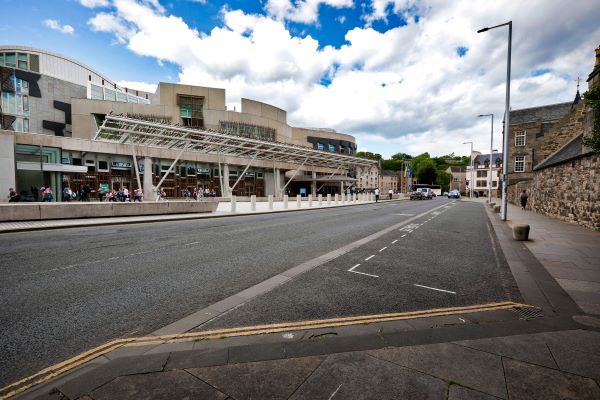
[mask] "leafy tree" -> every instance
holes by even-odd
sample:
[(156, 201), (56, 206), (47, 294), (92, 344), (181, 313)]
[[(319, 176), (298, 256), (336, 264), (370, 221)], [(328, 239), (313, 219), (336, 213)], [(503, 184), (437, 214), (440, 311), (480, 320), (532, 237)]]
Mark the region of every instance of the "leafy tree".
[(410, 159), (414, 158), (410, 155), (405, 153), (397, 153), (391, 156), (392, 161), (393, 160), (397, 160)]
[(381, 154), (369, 152), (364, 152), (360, 151), (356, 153), (356, 155), (357, 157), (369, 159), (379, 161), (383, 159), (383, 158), (381, 155)]
[(393, 159), (389, 160), (383, 160), (381, 163), (382, 169), (384, 170), (399, 171), (403, 171), (403, 165), (404, 163), (402, 159)]
[(594, 116), (592, 128), (592, 134), (588, 137), (583, 137), (583, 145), (591, 147), (594, 152), (600, 154), (600, 86), (597, 86), (584, 93), (583, 97), (585, 105), (593, 110)]
[(421, 166), (417, 174), (418, 179), (420, 183), (428, 184), (435, 183), (438, 174), (434, 164), (432, 163), (428, 163), (425, 165)]

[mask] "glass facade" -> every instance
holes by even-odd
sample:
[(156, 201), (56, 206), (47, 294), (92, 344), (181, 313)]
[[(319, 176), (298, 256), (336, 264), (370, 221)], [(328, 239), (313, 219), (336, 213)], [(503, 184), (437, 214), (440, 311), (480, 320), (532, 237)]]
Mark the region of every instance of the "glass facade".
[(4, 66), (8, 67), (17, 68), (25, 70), (29, 70), (29, 56), (27, 53), (5, 52), (4, 53), (0, 52), (0, 66)]
[(220, 121), (219, 123), (220, 131), (224, 133), (237, 135), (256, 139), (267, 140), (275, 141), (276, 133), (276, 129), (257, 125), (242, 123), (227, 121)]
[(22, 132), (29, 132), (29, 85), (27, 81), (15, 77), (14, 72), (10, 74), (10, 85), (16, 90), (13, 92), (2, 92), (0, 99), (0, 105), (3, 114), (11, 115), (16, 117), (15, 121), (12, 123), (12, 127), (15, 131)]
[(134, 103), (145, 104), (150, 104), (149, 100), (144, 98), (104, 87), (99, 85), (94, 84), (90, 84), (90, 99), (99, 100), (114, 101)]

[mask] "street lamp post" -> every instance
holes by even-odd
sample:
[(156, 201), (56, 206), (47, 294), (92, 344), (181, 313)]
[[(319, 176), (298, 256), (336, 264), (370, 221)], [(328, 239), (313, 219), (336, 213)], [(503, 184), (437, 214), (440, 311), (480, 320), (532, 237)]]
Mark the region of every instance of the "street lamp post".
[(473, 171), (474, 167), (473, 158), (473, 142), (471, 141), (469, 142), (463, 142), (463, 144), (470, 144), (470, 173), (469, 190), (469, 194), (470, 198), (473, 198), (473, 184), (474, 186), (473, 177)]
[(493, 144), (493, 127), (494, 115), (492, 114), (481, 114), (477, 117), (482, 117), (491, 116), (491, 135), (490, 150), (489, 169), (488, 190), (488, 203), (492, 203), (492, 197), (491, 193), (492, 189), (492, 166)]
[(508, 43), (507, 66), (506, 94), (505, 103), (505, 127), (506, 127), (503, 139), (503, 157), (502, 188), (501, 211), (501, 219), (506, 222), (507, 218), (507, 196), (508, 174), (508, 162), (509, 158), (508, 149), (508, 140), (510, 125), (510, 90), (511, 68), (511, 56), (512, 34), (512, 21), (495, 26), (481, 29), (476, 33), (480, 33), (503, 26), (508, 26)]

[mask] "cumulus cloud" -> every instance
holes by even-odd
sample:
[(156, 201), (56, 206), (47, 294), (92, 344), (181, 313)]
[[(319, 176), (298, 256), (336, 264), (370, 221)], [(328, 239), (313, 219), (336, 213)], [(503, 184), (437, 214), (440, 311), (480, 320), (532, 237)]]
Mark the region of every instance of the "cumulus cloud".
[(62, 33), (73, 35), (75, 31), (74, 32), (74, 28), (70, 25), (61, 25), (57, 20), (51, 19), (47, 19), (43, 21), (44, 25), (51, 29), (56, 30)]
[[(489, 149), (489, 122), (475, 116), (494, 112), (497, 121), (501, 121), (504, 109), (507, 39), (506, 27), (479, 34), (477, 29), (514, 19), (511, 107), (520, 108), (571, 100), (575, 94), (575, 76), (586, 77), (593, 67), (594, 48), (598, 46), (600, 11), (593, 0), (580, 0), (566, 13), (560, 0), (505, 1), (476, 3), (466, 0), (421, 0), (372, 1), (368, 18), (383, 20), (393, 13), (404, 15), (408, 24), (386, 30), (374, 30), (370, 25), (350, 27), (345, 36), (346, 43), (338, 48), (321, 43), (310, 36), (294, 36), (286, 26), (286, 21), (300, 21), (311, 24), (318, 20), (319, 6), (352, 7), (354, 2), (345, 0), (311, 1), (268, 0), (265, 7), (266, 16), (225, 8), (221, 10), (222, 25), (201, 33), (177, 16), (167, 14), (157, 0), (115, 0), (109, 12), (101, 12), (88, 21), (93, 30), (111, 33), (133, 53), (175, 63), (180, 67), (179, 82), (226, 88), (230, 109), (242, 96), (264, 101), (287, 110), (289, 123), (298, 126), (322, 126), (355, 135), (361, 146), (389, 155), (399, 151), (467, 154), (463, 141), (474, 140), (476, 149)], [(499, 147), (501, 123), (497, 123), (495, 131)], [(547, 68), (547, 73), (537, 75), (532, 72)], [(457, 48), (469, 49), (461, 57)]]
[(80, 4), (84, 6), (85, 7), (89, 8), (106, 7), (110, 5), (110, 4), (109, 0), (80, 0)]
[(343, 8), (352, 7), (354, 4), (353, 0), (297, 0), (293, 2), (290, 0), (268, 0), (266, 4), (265, 9), (270, 16), (278, 20), (287, 20), (295, 22), (305, 23), (309, 24), (316, 23), (318, 19), (318, 13), (320, 5), (325, 5), (337, 8)]
[(122, 87), (131, 89), (138, 90), (150, 93), (155, 93), (158, 85), (153, 83), (149, 83), (136, 81), (120, 81), (116, 82), (116, 84)]

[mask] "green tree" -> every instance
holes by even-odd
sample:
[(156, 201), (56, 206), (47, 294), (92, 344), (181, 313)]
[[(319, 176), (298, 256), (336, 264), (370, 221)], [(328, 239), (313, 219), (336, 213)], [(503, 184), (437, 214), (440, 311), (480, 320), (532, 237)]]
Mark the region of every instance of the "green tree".
[(369, 152), (364, 152), (360, 151), (356, 153), (356, 156), (362, 158), (379, 161), (383, 159), (383, 158), (381, 155), (381, 154)]
[(428, 164), (422, 165), (417, 174), (418, 179), (419, 183), (428, 184), (432, 184), (436, 182), (437, 176), (437, 171), (433, 163), (426, 163)]
[(405, 153), (397, 153), (393, 155), (392, 154), (391, 159), (396, 160), (410, 159), (414, 158), (410, 155)]

